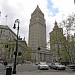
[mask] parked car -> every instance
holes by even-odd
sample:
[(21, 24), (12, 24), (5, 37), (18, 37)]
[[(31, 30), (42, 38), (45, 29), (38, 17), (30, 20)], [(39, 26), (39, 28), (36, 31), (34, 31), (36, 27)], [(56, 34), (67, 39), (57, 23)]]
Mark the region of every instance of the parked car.
[(68, 65), (69, 68), (73, 70), (75, 70), (75, 63)]
[(41, 62), (38, 64), (38, 68), (39, 70), (44, 69), (48, 70), (49, 68), (49, 66), (45, 63), (47, 62)]
[(49, 65), (50, 69), (62, 70), (65, 70), (66, 68), (66, 66), (59, 63), (51, 63), (53, 64)]

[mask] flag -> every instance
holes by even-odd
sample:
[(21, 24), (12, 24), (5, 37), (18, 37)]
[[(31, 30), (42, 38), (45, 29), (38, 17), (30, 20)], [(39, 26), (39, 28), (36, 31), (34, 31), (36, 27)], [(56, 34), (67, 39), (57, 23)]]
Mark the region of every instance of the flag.
[(4, 16), (6, 17), (6, 26), (7, 24), (7, 19), (8, 15)]
[(7, 16), (8, 15), (4, 16), (7, 17)]

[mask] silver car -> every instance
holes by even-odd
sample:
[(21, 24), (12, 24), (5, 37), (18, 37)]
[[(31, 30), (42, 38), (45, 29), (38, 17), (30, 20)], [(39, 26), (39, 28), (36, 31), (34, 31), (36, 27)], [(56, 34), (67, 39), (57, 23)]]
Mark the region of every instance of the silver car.
[(59, 63), (53, 63), (49, 66), (51, 70), (52, 69), (61, 70), (65, 70), (66, 68), (66, 66)]
[(49, 68), (49, 66), (45, 63), (47, 62), (41, 62), (38, 64), (38, 68), (39, 70), (44, 69), (48, 70)]

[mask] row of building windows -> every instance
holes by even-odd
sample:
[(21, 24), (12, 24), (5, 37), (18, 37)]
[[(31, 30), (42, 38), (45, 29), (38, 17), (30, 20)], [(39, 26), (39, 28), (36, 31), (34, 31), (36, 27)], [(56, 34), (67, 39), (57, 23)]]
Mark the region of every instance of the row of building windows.
[(10, 32), (7, 30), (0, 30), (0, 33), (1, 35), (5, 35), (9, 34), (10, 36)]

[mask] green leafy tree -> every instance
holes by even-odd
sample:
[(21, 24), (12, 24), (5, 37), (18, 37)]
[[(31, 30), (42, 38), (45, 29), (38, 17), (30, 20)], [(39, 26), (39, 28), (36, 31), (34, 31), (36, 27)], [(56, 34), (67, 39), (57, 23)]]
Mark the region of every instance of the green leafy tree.
[(66, 38), (66, 44), (63, 44), (65, 48), (65, 49), (68, 53), (70, 63), (71, 62), (73, 62), (71, 60), (73, 56), (71, 55), (74, 48), (74, 43), (72, 42), (72, 38), (71, 38), (73, 30), (75, 30), (75, 14), (73, 12), (73, 14), (68, 16), (66, 19), (67, 20), (62, 20), (61, 24), (61, 28), (62, 26), (63, 28), (65, 32), (64, 31)]

